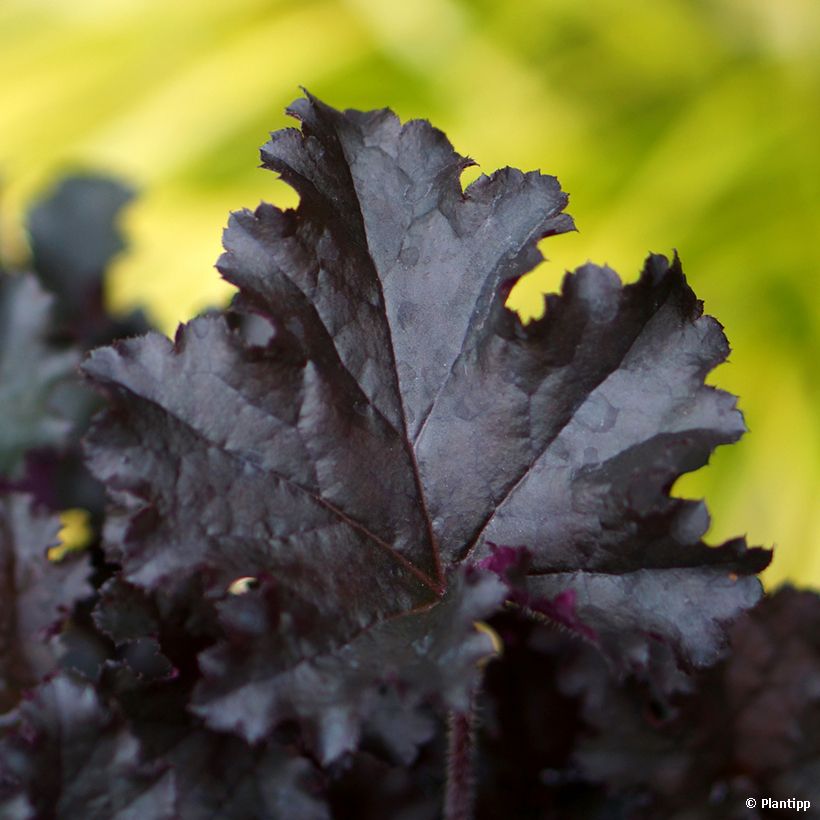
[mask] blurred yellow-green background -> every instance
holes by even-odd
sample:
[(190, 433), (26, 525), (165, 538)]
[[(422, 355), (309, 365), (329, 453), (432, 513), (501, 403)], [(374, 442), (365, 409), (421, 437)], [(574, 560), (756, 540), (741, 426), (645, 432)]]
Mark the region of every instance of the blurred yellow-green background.
[(580, 232), (544, 242), (547, 261), (512, 296), (523, 313), (537, 309), (540, 290), (557, 287), (563, 271), (588, 260), (609, 263), (632, 280), (648, 251), (679, 251), (694, 289), (725, 326), (733, 347), (731, 362), (715, 371), (711, 381), (738, 394), (752, 432), (740, 444), (719, 450), (709, 467), (678, 482), (675, 492), (708, 498), (713, 514), (712, 539), (747, 532), (752, 542), (778, 547), (766, 581), (820, 586), (820, 268), (820, 2), (813, 0), (299, 0), (0, 0), (0, 237), (5, 255), (23, 259), (26, 244), (20, 225), (26, 204), (63, 170), (81, 168), (111, 171), (138, 185), (142, 195), (125, 217), (132, 248), (117, 264), (108, 298), (118, 308), (144, 302), (164, 330), (229, 295), (213, 268), (227, 211), (266, 199), (292, 205), (296, 197), (270, 173), (259, 170), (257, 150), (269, 131), (288, 124), (283, 110), (303, 85), (336, 107), (393, 107), (403, 118), (428, 117), (488, 172), (503, 164), (555, 173), (568, 191)]

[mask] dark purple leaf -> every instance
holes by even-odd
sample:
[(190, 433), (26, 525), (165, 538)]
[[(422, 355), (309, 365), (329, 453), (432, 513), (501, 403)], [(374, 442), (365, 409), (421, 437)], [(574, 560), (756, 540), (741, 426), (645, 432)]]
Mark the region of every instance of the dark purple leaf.
[(197, 654), (206, 646), (212, 644), (220, 634), (213, 600), (203, 593), (199, 578), (188, 578), (176, 586), (169, 584), (163, 590), (151, 593), (126, 583), (117, 575), (102, 585), (91, 617), (97, 629), (116, 649), (114, 657), (125, 662), (130, 669), (146, 680), (175, 679), (181, 674), (190, 683), (192, 675), (199, 676)]
[(650, 799), (645, 817), (708, 818), (769, 816), (745, 811), (745, 798), (802, 799), (820, 806), (820, 596), (784, 587), (730, 627), (732, 653), (725, 661), (695, 677), (689, 694), (676, 697), (670, 704), (658, 704), (644, 688), (632, 682), (616, 688), (597, 659), (590, 656), (565, 679), (565, 689), (583, 694), (585, 719), (595, 732), (581, 744), (576, 756), (586, 777), (624, 791), (644, 790)]
[(589, 650), (588, 646), (562, 630), (538, 623), (516, 611), (507, 611), (493, 618), (491, 623), (505, 643), (503, 660), (488, 666), (478, 713), (480, 717), (478, 747), (476, 820), (494, 820), (505, 817), (527, 820), (582, 820), (625, 820), (632, 817), (627, 800), (621, 795), (607, 795), (605, 788), (585, 782), (571, 756), (583, 725), (580, 719), (580, 699), (560, 690), (561, 675)]
[(119, 718), (103, 705), (91, 687), (61, 676), (41, 685), (15, 712), (4, 718), (0, 731), (0, 815), (36, 820), (82, 818), (86, 820), (129, 820), (139, 818), (162, 820), (176, 818), (173, 776), (166, 767), (142, 763), (138, 743)]
[(160, 630), (160, 616), (157, 611), (155, 603), (144, 591), (125, 583), (118, 578), (108, 580), (100, 589), (99, 597), (93, 613), (93, 619), (96, 626), (102, 633), (116, 644), (120, 644), (149, 637), (158, 637)]
[(328, 817), (322, 797), (325, 783), (313, 765), (292, 747), (273, 740), (251, 746), (235, 736), (205, 730), (186, 710), (188, 682), (181, 676), (170, 681), (150, 680), (134, 672), (126, 663), (108, 663), (101, 683), (103, 690), (118, 701), (147, 759), (156, 767), (171, 769), (176, 795), (176, 817), (191, 820), (217, 817), (221, 820), (323, 820)]
[(418, 662), (431, 683), (422, 682), (409, 647), (414, 641), (469, 656), (476, 637), (468, 620), (490, 616), (502, 593), (474, 601), (476, 586), (447, 588), (459, 565), (485, 562), (492, 543), (527, 546), (532, 560), (524, 583), (533, 608), (594, 638), (624, 668), (652, 666), (655, 655), (697, 666), (714, 661), (722, 646), (722, 624), (756, 601), (761, 589), (753, 574), (767, 564), (768, 554), (737, 541), (711, 548), (701, 541), (709, 520), (704, 505), (668, 496), (677, 476), (705, 464), (715, 446), (737, 440), (745, 428), (732, 396), (704, 385), (705, 376), (729, 351), (719, 324), (703, 314), (676, 260), (651, 255), (637, 284), (623, 286), (612, 270), (589, 264), (566, 276), (561, 295), (548, 297), (544, 319), (525, 326), (503, 305), (511, 284), (541, 260), (537, 241), (574, 227), (563, 210), (568, 200), (553, 177), (504, 169), (461, 190), (460, 173), (471, 162), (455, 153), (443, 134), (421, 120), (402, 125), (390, 111), (338, 113), (309, 95), (291, 108), (303, 127), (277, 132), (262, 150), (263, 162), (298, 190), (302, 204), (293, 212), (266, 205), (232, 215), (218, 268), (239, 290), (234, 309), (255, 315), (254, 325), (216, 314), (181, 326), (174, 342), (154, 334), (93, 352), (83, 369), (110, 398), (110, 407), (88, 437), (89, 462), (117, 505), (107, 527), (107, 552), (129, 582), (155, 593), (184, 576), (203, 577), (211, 595), (223, 594), (239, 578), (257, 578), (262, 586), (221, 606), (225, 641), (201, 656), (205, 677), (194, 707), (211, 724), (257, 740), (287, 717), (299, 718), (325, 761), (354, 746), (372, 711), (368, 700), (388, 669), (413, 706), (435, 689), (451, 707), (469, 687), (471, 664), (452, 672), (434, 651)]
[(47, 558), (48, 548), (56, 545), (59, 522), (56, 516), (34, 508), (29, 497), (21, 495), (10, 495), (0, 498), (0, 712), (6, 711), (16, 703), (22, 690), (34, 685), (41, 677), (54, 669), (59, 652), (54, 640), (61, 622), (66, 618), (77, 601), (92, 594), (92, 590), (87, 581), (90, 570), (85, 555), (70, 555), (57, 564)]
[(329, 820), (330, 814), (321, 796), (320, 785), (314, 769), (309, 761), (271, 743), (253, 748), (234, 737), (201, 731), (192, 731), (181, 736), (181, 740), (162, 756), (173, 768), (178, 796), (178, 816), (188, 820), (272, 820)]
[(351, 757), (344, 769), (337, 774), (330, 786), (330, 798), (334, 820), (383, 820), (388, 817), (397, 820), (441, 820), (441, 810), (439, 794), (442, 787), (442, 773), (445, 766), (444, 755), (436, 746), (425, 750), (425, 754), (412, 766), (392, 766), (377, 757), (366, 752), (360, 752)]
[[(276, 724), (292, 719), (300, 721), (320, 759), (326, 763), (357, 747), (362, 727), (378, 735), (397, 758), (412, 759), (417, 745), (430, 739), (434, 729), (429, 717), (416, 711), (421, 704), (434, 700), (445, 707), (463, 711), (468, 706), (471, 691), (480, 679), (479, 663), (494, 654), (492, 639), (475, 628), (475, 623), (495, 611), (504, 599), (505, 589), (493, 576), (472, 572), (453, 580), (444, 598), (433, 608), (385, 621), (365, 631), (337, 650), (310, 656), (300, 644), (300, 636), (310, 631), (311, 611), (279, 597), (276, 582), (264, 581), (259, 588), (228, 599), (219, 607), (227, 640), (199, 657), (204, 679), (195, 693), (193, 707), (213, 728), (236, 731), (254, 743)], [(391, 737), (391, 721), (403, 728), (399, 737)]]

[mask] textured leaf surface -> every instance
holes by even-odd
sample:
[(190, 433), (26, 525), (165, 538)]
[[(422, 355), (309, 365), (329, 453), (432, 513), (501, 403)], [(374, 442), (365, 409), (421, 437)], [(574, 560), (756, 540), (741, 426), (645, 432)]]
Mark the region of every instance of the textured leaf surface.
[(24, 453), (34, 448), (63, 444), (70, 429), (70, 422), (55, 404), (54, 395), (55, 387), (72, 376), (79, 357), (75, 351), (58, 349), (51, 344), (53, 298), (43, 291), (31, 275), (15, 276), (0, 273), (0, 418), (0, 476), (18, 473)]
[[(274, 739), (251, 746), (236, 736), (206, 730), (185, 709), (191, 672), (183, 669), (179, 676), (157, 683), (134, 671), (129, 664), (113, 662), (106, 665), (100, 685), (110, 698), (116, 699), (141, 747), (144, 757), (156, 771), (168, 770), (172, 773), (175, 789), (175, 819), (200, 820), (217, 817), (228, 820), (325, 820), (329, 817), (323, 798), (325, 780), (307, 758), (300, 756), (294, 747)], [(105, 596), (112, 598), (128, 591), (121, 587), (109, 587)], [(127, 607), (132, 613), (141, 605), (133, 594)], [(136, 619), (128, 628), (129, 634), (135, 634), (134, 628), (143, 619)]]
[(22, 690), (31, 686), (55, 667), (57, 653), (52, 641), (56, 626), (67, 616), (75, 602), (91, 594), (92, 590), (87, 581), (90, 570), (85, 556), (72, 556), (58, 563), (49, 562), (47, 555), (48, 548), (57, 544), (59, 521), (56, 516), (32, 508), (31, 499), (22, 495), (11, 495), (0, 499), (0, 713), (16, 704)]
[[(267, 205), (231, 216), (218, 269), (239, 289), (235, 309), (255, 316), (253, 324), (214, 314), (181, 326), (173, 342), (154, 334), (93, 352), (84, 370), (109, 395), (111, 406), (87, 439), (90, 464), (118, 505), (107, 531), (107, 550), (130, 582), (151, 590), (196, 573), (219, 595), (238, 577), (259, 578), (261, 589), (222, 605), (225, 642), (202, 656), (205, 677), (196, 705), (212, 724), (258, 738), (285, 715), (303, 719), (325, 760), (355, 745), (375, 679), (372, 658), (383, 656), (416, 697), (427, 692), (404, 653), (425, 627), (434, 646), (451, 644), (457, 658), (473, 639), (460, 616), (452, 623), (434, 614), (461, 594), (448, 588), (460, 564), (485, 562), (494, 544), (528, 547), (531, 559), (527, 582), (534, 600), (574, 602), (573, 618), (625, 667), (649, 666), (655, 643), (687, 665), (712, 662), (722, 647), (721, 623), (756, 601), (761, 589), (754, 575), (769, 557), (737, 540), (713, 549), (701, 541), (709, 520), (704, 505), (668, 496), (676, 477), (705, 463), (716, 445), (735, 441), (745, 429), (733, 397), (704, 385), (704, 377), (728, 355), (726, 339), (687, 286), (678, 261), (651, 255), (638, 283), (623, 287), (614, 271), (589, 264), (566, 276), (561, 294), (548, 297), (544, 319), (525, 327), (503, 304), (512, 283), (541, 259), (537, 240), (573, 228), (555, 178), (505, 168), (461, 190), (460, 174), (469, 161), (457, 155), (442, 134), (421, 120), (401, 125), (390, 111), (339, 113), (309, 96), (291, 108), (303, 127), (277, 132), (262, 150), (263, 162), (298, 190), (302, 202), (294, 212)], [(427, 674), (446, 690), (445, 657), (432, 657)]]
[(677, 698), (658, 714), (640, 686), (615, 687), (591, 656), (567, 678), (566, 686), (584, 694), (584, 715), (594, 733), (581, 742), (576, 756), (586, 777), (625, 791), (643, 790), (649, 797), (645, 817), (756, 817), (769, 815), (741, 812), (745, 797), (808, 800), (816, 807), (820, 796), (820, 597), (785, 587), (731, 626), (732, 656), (697, 677), (691, 694)]
[[(301, 622), (311, 614), (277, 599), (275, 584), (266, 582), (258, 589), (228, 600), (221, 605), (221, 618), (228, 640), (199, 657), (204, 679), (194, 696), (194, 709), (214, 728), (238, 731), (253, 743), (273, 726), (288, 719), (299, 719), (323, 763), (357, 747), (362, 726), (368, 723), (399, 756), (411, 756), (415, 743), (428, 740), (433, 730), (425, 715), (412, 716), (412, 711), (426, 700), (460, 711), (466, 710), (473, 689), (479, 681), (479, 663), (494, 654), (492, 640), (473, 625), (494, 612), (505, 598), (505, 587), (489, 574), (462, 574), (453, 581), (441, 603), (425, 611), (392, 619), (373, 627), (334, 652), (305, 658), (294, 665), (291, 659), (305, 653), (298, 645)], [(388, 712), (403, 725), (397, 737), (392, 736)]]
[(90, 686), (80, 685), (63, 675), (41, 686), (13, 713), (5, 718), (0, 729), (0, 812), (10, 812), (2, 815), (34, 820), (38, 818), (87, 818), (91, 820), (136, 820), (142, 818), (161, 820), (175, 818), (173, 778), (164, 768), (141, 763), (138, 743), (118, 718), (106, 709)]

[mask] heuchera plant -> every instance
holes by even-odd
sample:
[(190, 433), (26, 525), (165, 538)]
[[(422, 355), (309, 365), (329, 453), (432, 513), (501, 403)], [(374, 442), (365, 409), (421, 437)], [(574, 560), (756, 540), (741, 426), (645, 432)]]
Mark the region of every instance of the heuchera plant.
[[(148, 329), (142, 315), (116, 321), (103, 310), (103, 270), (122, 245), (115, 218), (131, 192), (102, 177), (69, 179), (30, 213), (33, 274), (3, 273), (0, 294), (0, 471), (0, 816), (12, 818), (533, 818), (763, 817), (744, 797), (794, 797), (820, 804), (820, 606), (814, 594), (785, 590), (757, 605), (769, 553), (737, 539), (714, 547), (702, 541), (710, 520), (703, 503), (670, 496), (672, 483), (745, 431), (734, 397), (703, 382), (729, 351), (720, 324), (704, 314), (675, 259), (650, 255), (637, 282), (624, 287), (614, 270), (589, 263), (566, 275), (560, 294), (546, 296), (544, 318), (525, 325), (504, 304), (513, 284), (540, 261), (539, 240), (574, 228), (556, 178), (504, 168), (461, 189), (466, 160), (427, 121), (400, 123), (392, 111), (338, 112), (308, 94), (289, 109), (302, 126), (273, 133), (261, 156), (301, 197), (295, 211), (265, 205), (232, 214), (217, 268), (238, 291), (231, 305), (182, 324), (173, 341)], [(87, 549), (55, 552), (58, 510), (80, 507), (90, 514)]]

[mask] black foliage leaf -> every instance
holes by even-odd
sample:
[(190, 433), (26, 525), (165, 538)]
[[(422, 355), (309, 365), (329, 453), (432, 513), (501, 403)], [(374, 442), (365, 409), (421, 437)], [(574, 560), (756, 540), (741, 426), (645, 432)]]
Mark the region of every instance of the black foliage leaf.
[(117, 644), (158, 636), (160, 632), (160, 616), (155, 603), (147, 594), (115, 577), (107, 581), (99, 590), (99, 597), (92, 616), (95, 624), (100, 631)]
[(55, 668), (59, 653), (55, 638), (63, 621), (67, 618), (76, 602), (91, 595), (93, 591), (88, 582), (90, 568), (85, 556), (70, 556), (58, 563), (50, 562), (47, 555), (48, 548), (56, 545), (59, 522), (55, 516), (33, 507), (31, 499), (25, 495), (14, 494), (0, 498), (0, 714), (17, 704), (22, 691), (32, 686)]
[(479, 683), (479, 663), (493, 654), (492, 640), (473, 625), (494, 612), (504, 599), (505, 589), (492, 575), (472, 572), (455, 577), (441, 603), (429, 609), (386, 621), (366, 631), (334, 651), (311, 656), (298, 644), (313, 613), (279, 600), (275, 583), (266, 579), (258, 589), (230, 598), (219, 607), (227, 640), (199, 657), (204, 680), (196, 690), (192, 708), (214, 728), (235, 730), (255, 742), (275, 725), (288, 720), (299, 720), (321, 761), (327, 763), (358, 746), (362, 726), (376, 735), (399, 759), (413, 759), (416, 745), (430, 739), (435, 727), (428, 716), (417, 708), (433, 698), (440, 705), (459, 711), (467, 710), (473, 688)]
[(558, 687), (559, 675), (582, 649), (582, 644), (566, 634), (543, 626), (521, 616), (505, 612), (491, 621), (504, 643), (504, 662), (489, 665), (479, 711), (480, 719), (477, 816), (486, 819), (507, 815), (521, 818), (579, 816), (579, 807), (567, 805), (576, 778), (570, 758), (579, 724), (578, 699), (564, 693)]
[[(0, 815), (17, 818), (334, 818), (424, 820), (440, 817), (445, 780), (455, 765), (445, 737), (448, 719), (474, 724), (475, 749), (457, 761), (467, 784), (475, 760), (475, 818), (622, 820), (733, 816), (740, 793), (813, 795), (818, 772), (816, 597), (784, 591), (732, 626), (735, 655), (724, 662), (727, 626), (758, 601), (769, 553), (738, 538), (713, 547), (702, 540), (710, 522), (704, 503), (670, 496), (675, 481), (746, 430), (733, 397), (704, 383), (729, 352), (726, 338), (688, 286), (677, 257), (649, 256), (637, 282), (624, 286), (613, 270), (589, 263), (566, 275), (560, 293), (546, 297), (544, 318), (526, 325), (504, 305), (513, 284), (542, 260), (538, 242), (575, 228), (556, 178), (504, 168), (462, 189), (460, 174), (470, 163), (427, 121), (400, 122), (391, 111), (339, 112), (307, 94), (289, 109), (302, 127), (275, 132), (262, 150), (263, 166), (280, 174), (301, 196), (295, 211), (266, 204), (231, 215), (217, 268), (238, 290), (229, 310), (210, 312), (180, 327), (173, 341), (149, 331), (140, 315), (116, 319), (103, 308), (104, 272), (124, 243), (117, 221), (132, 192), (117, 181), (91, 176), (66, 179), (31, 210), (28, 224), (35, 272), (54, 296), (47, 298), (30, 276), (0, 280), (0, 470), (9, 475), (2, 489), (24, 486), (55, 510), (78, 505), (92, 512), (93, 599), (88, 600), (88, 562), (50, 564), (45, 557), (57, 523), (17, 495), (0, 498), (0, 707), (13, 710), (0, 719)], [(82, 370), (102, 398), (70, 380), (73, 353), (97, 345)], [(89, 476), (79, 458), (77, 436), (103, 398), (107, 404), (84, 440)], [(63, 671), (47, 682), (58, 632)]]
[[(599, 653), (570, 632), (537, 622), (517, 611), (506, 611), (492, 619), (491, 624), (504, 643), (503, 661), (488, 666), (483, 692), (478, 706), (479, 726), (478, 742), (476, 820), (494, 820), (501, 817), (514, 817), (518, 820), (562, 820), (567, 817), (588, 820), (628, 820), (643, 803), (638, 795), (608, 790), (607, 784), (586, 778), (574, 759), (576, 745), (584, 730), (581, 695), (560, 685), (569, 672), (579, 669), (581, 661), (589, 655), (603, 660)], [(606, 668), (603, 677), (612, 681)]]
[[(108, 663), (103, 672), (100, 687), (107, 697), (117, 701), (140, 744), (144, 758), (155, 768), (173, 772), (176, 797), (176, 817), (194, 820), (216, 817), (227, 820), (288, 820), (292, 818), (323, 820), (329, 817), (324, 798), (325, 779), (312, 763), (291, 743), (275, 738), (251, 746), (235, 736), (207, 730), (184, 709), (190, 693), (192, 674), (181, 662), (179, 674), (164, 680), (147, 676), (134, 669), (127, 660)], [(130, 609), (136, 605), (132, 599)]]
[(178, 792), (177, 813), (186, 820), (208, 820), (215, 817), (226, 820), (329, 820), (331, 816), (322, 795), (322, 783), (310, 762), (273, 742), (251, 747), (234, 737), (199, 730), (188, 732), (162, 756), (173, 768)]
[[(623, 669), (658, 667), (657, 683), (672, 685), (675, 666), (710, 664), (723, 648), (722, 625), (760, 597), (755, 574), (769, 559), (740, 540), (712, 548), (700, 541), (709, 521), (703, 504), (668, 497), (674, 478), (705, 463), (715, 446), (736, 440), (745, 428), (731, 396), (704, 385), (704, 377), (728, 352), (724, 336), (688, 288), (678, 262), (652, 255), (637, 284), (623, 287), (613, 271), (588, 264), (566, 278), (561, 296), (550, 297), (543, 320), (525, 327), (503, 305), (511, 283), (539, 261), (538, 239), (573, 228), (555, 178), (504, 169), (462, 190), (458, 176), (468, 162), (427, 122), (400, 123), (390, 111), (339, 113), (309, 96), (291, 108), (303, 129), (277, 132), (262, 150), (264, 165), (279, 172), (302, 196), (296, 212), (263, 205), (231, 216), (219, 269), (240, 290), (235, 306), (271, 328), (251, 336), (217, 314), (181, 326), (174, 343), (154, 334), (93, 352), (83, 369), (106, 392), (111, 406), (87, 439), (90, 465), (118, 506), (108, 522), (106, 550), (130, 582), (151, 591), (182, 575), (203, 574), (222, 592), (238, 577), (271, 577), (275, 583), (221, 609), (227, 641), (206, 653), (194, 707), (210, 724), (256, 740), (284, 719), (299, 716), (325, 762), (358, 743), (366, 711), (341, 693), (353, 680), (358, 699), (382, 682), (365, 663), (369, 680), (355, 666), (357, 642), (373, 642), (372, 656), (392, 657), (391, 624), (416, 636), (418, 614), (446, 598), (452, 567), (488, 559), (491, 543), (527, 546), (532, 557), (527, 583), (534, 600), (555, 600), (569, 591), (577, 609), (570, 614)], [(432, 617), (432, 643), (466, 640), (466, 634)], [(396, 686), (427, 694), (404, 661), (397, 663)], [(294, 675), (300, 706), (276, 689)], [(334, 682), (327, 697), (327, 673), (302, 680), (305, 671), (326, 665)], [(234, 614), (256, 629), (237, 638)]]
[(327, 792), (334, 820), (378, 820), (389, 817), (404, 820), (438, 820), (441, 816), (440, 793), (443, 786), (443, 774), (446, 764), (440, 744), (429, 744), (411, 766), (392, 765), (384, 760), (367, 752), (360, 752), (349, 759), (343, 769), (336, 772)]
[(771, 816), (767, 811), (751, 812), (746, 808), (745, 798), (800, 799), (820, 806), (820, 597), (786, 587), (761, 603), (729, 629), (733, 652), (727, 659), (696, 677), (690, 692), (662, 704), (635, 681), (617, 688), (591, 653), (564, 675), (564, 689), (583, 695), (585, 721), (594, 731), (577, 748), (575, 757), (585, 776), (623, 792), (643, 793), (643, 817), (695, 818), (750, 818)]
[(101, 585), (91, 618), (99, 634), (112, 643), (114, 651), (109, 657), (125, 662), (132, 672), (148, 680), (182, 678), (189, 691), (199, 674), (197, 654), (221, 635), (213, 600), (204, 594), (200, 579), (191, 578), (176, 586), (169, 586), (160, 592), (149, 593), (125, 582), (118, 576), (114, 576)]
[(80, 817), (95, 820), (150, 818), (154, 820), (171, 820), (177, 816), (174, 809), (175, 795), (173, 778), (168, 768), (142, 762), (138, 743), (119, 718), (102, 704), (92, 688), (62, 675), (41, 686), (13, 713), (4, 718), (0, 736), (0, 812), (2, 816), (33, 820)]

